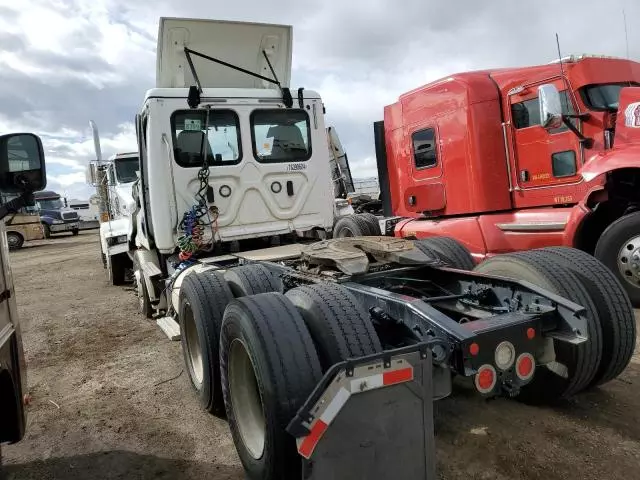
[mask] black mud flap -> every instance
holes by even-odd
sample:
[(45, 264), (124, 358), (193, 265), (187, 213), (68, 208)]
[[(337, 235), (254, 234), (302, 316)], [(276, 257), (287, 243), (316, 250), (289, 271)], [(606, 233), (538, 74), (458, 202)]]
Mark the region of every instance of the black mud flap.
[(428, 344), (420, 344), (336, 364), (329, 371), (288, 426), (287, 431), (295, 437), (299, 454), (304, 458), (301, 480), (389, 480), (393, 479), (436, 480), (433, 422), (433, 387), (432, 382), (433, 356)]

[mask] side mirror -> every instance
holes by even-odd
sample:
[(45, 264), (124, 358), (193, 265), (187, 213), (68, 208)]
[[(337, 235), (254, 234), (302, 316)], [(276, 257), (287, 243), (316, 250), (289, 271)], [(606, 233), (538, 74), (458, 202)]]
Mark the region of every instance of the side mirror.
[(553, 129), (561, 127), (563, 124), (562, 109), (559, 92), (553, 84), (546, 84), (540, 86), (538, 89), (540, 116), (541, 125), (547, 129)]
[(30, 133), (17, 133), (0, 136), (0, 190), (4, 193), (29, 193), (42, 190), (46, 185), (46, 173), (44, 153), (41, 140), (37, 135)]

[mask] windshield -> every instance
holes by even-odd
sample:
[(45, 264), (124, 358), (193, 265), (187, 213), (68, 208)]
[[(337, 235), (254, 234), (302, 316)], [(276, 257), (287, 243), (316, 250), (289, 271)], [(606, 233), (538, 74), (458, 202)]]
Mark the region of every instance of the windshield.
[(587, 107), (593, 110), (611, 110), (616, 111), (618, 108), (620, 92), (622, 88), (629, 86), (638, 86), (639, 84), (632, 82), (623, 82), (625, 83), (609, 84), (602, 84), (586, 86), (581, 89), (581, 95)]
[(114, 161), (115, 165), (116, 176), (119, 183), (127, 183), (134, 182), (137, 178), (137, 172), (139, 168), (138, 163), (139, 165), (138, 157), (131, 157), (129, 158), (117, 159)]
[(55, 210), (64, 208), (64, 202), (59, 198), (57, 199), (46, 199), (38, 200), (38, 205), (40, 209), (49, 210)]
[[(174, 153), (177, 164), (184, 167), (200, 167), (203, 163), (202, 153), (203, 142), (207, 152), (207, 158), (209, 166), (218, 165), (233, 165), (239, 163), (242, 158), (239, 121), (237, 114), (232, 110), (215, 110), (209, 111), (208, 129), (206, 111), (202, 110), (183, 110), (174, 112), (171, 119), (173, 134)], [(204, 143), (205, 133), (205, 127), (208, 144)]]
[(302, 110), (257, 110), (252, 113), (251, 118), (254, 146), (253, 144), (255, 158), (260, 162), (294, 162), (307, 160), (311, 155), (309, 118), (306, 112)]

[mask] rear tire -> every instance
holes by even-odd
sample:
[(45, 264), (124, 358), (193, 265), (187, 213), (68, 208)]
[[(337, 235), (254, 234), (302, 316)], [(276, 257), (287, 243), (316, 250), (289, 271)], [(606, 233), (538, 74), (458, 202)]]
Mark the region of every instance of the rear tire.
[(368, 222), (363, 218), (355, 214), (351, 214), (338, 219), (334, 226), (333, 234), (333, 238), (357, 237), (370, 236), (370, 227)]
[(373, 214), (369, 213), (359, 213), (360, 217), (366, 220), (369, 226), (369, 234), (372, 236), (380, 236), (382, 235), (377, 217)]
[(587, 290), (596, 307), (602, 330), (602, 356), (599, 368), (591, 384), (593, 386), (601, 385), (615, 378), (626, 369), (634, 352), (636, 343), (636, 325), (633, 308), (626, 291), (612, 271), (594, 257), (585, 252), (576, 249), (564, 247), (549, 247), (542, 249), (556, 255), (561, 258), (565, 266), (578, 276)]
[[(640, 212), (635, 212), (620, 218), (609, 225), (601, 235), (596, 245), (594, 256), (613, 272), (625, 289), (634, 307), (640, 308)], [(625, 245), (631, 245), (630, 255), (621, 255), (622, 252), (627, 252)], [(635, 259), (629, 258), (633, 255)], [(632, 268), (635, 262), (636, 267)]]
[(425, 254), (439, 258), (449, 267), (464, 270), (473, 270), (475, 263), (471, 254), (467, 248), (459, 242), (451, 237), (438, 236), (434, 236), (414, 241), (414, 245)]
[(382, 346), (367, 312), (352, 294), (345, 288), (339, 285), (323, 284), (298, 287), (290, 290), (286, 293), (286, 297), (294, 304), (302, 316), (316, 346), (322, 367), (324, 373), (333, 365), (349, 358), (356, 357), (378, 353), (382, 351)]
[(301, 473), (301, 458), (298, 454), (294, 437), (285, 431), (287, 424), (297, 412), (322, 377), (320, 365), (311, 337), (300, 314), (287, 298), (279, 293), (266, 293), (233, 300), (225, 311), (221, 335), (221, 378), (228, 421), (237, 452), (248, 478), (264, 480), (299, 480)]
[(223, 416), (225, 410), (222, 390), (220, 385), (219, 340), (224, 311), (228, 303), (233, 300), (233, 296), (222, 274), (214, 270), (195, 273), (188, 273), (181, 284), (179, 299), (179, 320), (181, 332), (181, 342), (185, 365), (189, 378), (203, 408), (214, 415)]
[(280, 279), (273, 274), (269, 269), (262, 265), (256, 264), (250, 264), (229, 269), (224, 273), (224, 277), (228, 284), (235, 298), (262, 293), (274, 292), (278, 292), (282, 290), (282, 285)]
[(588, 387), (598, 371), (602, 348), (601, 327), (597, 311), (582, 281), (559, 261), (557, 255), (538, 250), (501, 255), (489, 258), (473, 269), (477, 272), (527, 281), (570, 300), (586, 308), (587, 331), (588, 341), (575, 346), (559, 342), (554, 343), (557, 363), (567, 366), (568, 374), (566, 378), (552, 372), (548, 366), (540, 366), (536, 369), (533, 380), (521, 389), (518, 399), (530, 403), (552, 403), (559, 399), (571, 397)]

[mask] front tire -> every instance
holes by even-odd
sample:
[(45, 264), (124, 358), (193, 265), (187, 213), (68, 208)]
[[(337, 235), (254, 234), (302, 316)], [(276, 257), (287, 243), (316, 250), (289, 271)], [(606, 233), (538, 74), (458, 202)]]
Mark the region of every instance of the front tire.
[(24, 241), (24, 237), (20, 234), (16, 232), (7, 232), (7, 238), (8, 246), (10, 250), (16, 250), (22, 248)]
[(138, 275), (137, 278), (139, 278), (137, 287), (139, 311), (142, 314), (148, 319), (152, 319), (154, 311), (153, 307), (151, 303), (144, 275), (142, 271), (138, 271)]
[(629, 296), (632, 303), (636, 308), (640, 308), (640, 212), (636, 212), (620, 218), (609, 225), (602, 234), (597, 243), (594, 256), (608, 267), (620, 281)]
[(44, 237), (45, 239), (49, 239), (51, 236), (51, 232), (50, 227), (48, 224), (44, 223), (43, 225), (42, 223)]
[(123, 256), (127, 254), (120, 254), (114, 256), (107, 259), (107, 271), (109, 280), (112, 285), (116, 286), (120, 286), (125, 284), (127, 262)]
[(77, 236), (79, 233), (79, 229), (73, 229), (72, 232), (72, 236)]

